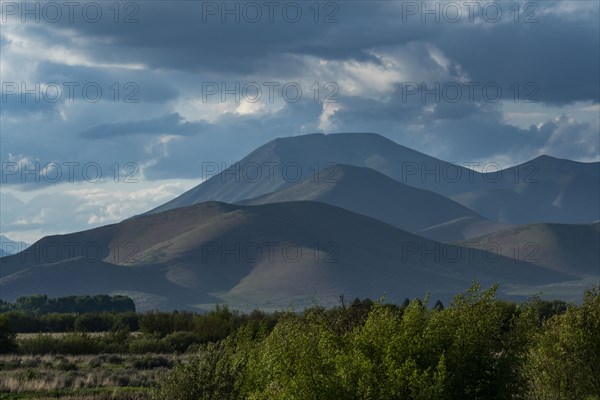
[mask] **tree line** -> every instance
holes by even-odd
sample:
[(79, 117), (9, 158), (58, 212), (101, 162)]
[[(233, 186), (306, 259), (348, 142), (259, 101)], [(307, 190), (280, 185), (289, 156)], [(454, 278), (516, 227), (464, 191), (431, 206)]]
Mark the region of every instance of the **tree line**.
[(124, 312), (135, 312), (135, 305), (132, 299), (126, 296), (118, 295), (113, 296), (105, 295), (97, 295), (93, 296), (87, 295), (50, 298), (46, 295), (33, 295), (18, 298), (15, 303), (11, 303), (0, 300), (0, 313), (12, 311), (31, 313), (38, 315), (53, 313), (77, 313), (104, 312), (111, 312), (115, 313)]

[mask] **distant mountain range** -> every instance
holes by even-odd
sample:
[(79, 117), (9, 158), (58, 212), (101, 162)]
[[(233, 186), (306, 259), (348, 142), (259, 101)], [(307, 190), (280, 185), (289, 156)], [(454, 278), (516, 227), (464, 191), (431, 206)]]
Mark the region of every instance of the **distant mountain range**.
[(501, 296), (521, 299), (538, 292), (571, 300), (581, 296), (581, 289), (600, 278), (599, 220), (599, 163), (581, 163), (544, 156), (498, 173), (479, 173), (414, 151), (375, 134), (315, 134), (272, 140), (226, 170), (220, 172), (184, 194), (151, 211), (115, 224), (72, 234), (45, 237), (20, 254), (4, 257), (0, 262), (0, 297), (6, 300), (37, 293), (59, 296), (74, 294), (117, 293), (131, 295), (139, 309), (202, 309), (224, 302), (238, 309), (304, 307), (316, 299), (325, 306), (336, 303), (340, 295), (378, 298), (385, 294), (390, 302), (431, 293), (432, 297), (448, 301), (451, 295), (466, 288), (475, 279), (486, 285), (501, 283)]
[(459, 219), (469, 221), (464, 225), (470, 225), (472, 232), (466, 226), (459, 232), (454, 232), (445, 241), (461, 240), (499, 229), (499, 224), (488, 221), (473, 211), (445, 197), (432, 192), (405, 185), (369, 168), (335, 164), (300, 182), (271, 193), (238, 203), (252, 205), (294, 201), (317, 201), (341, 207), (354, 212), (375, 218), (407, 231), (417, 233), (425, 237), (438, 236), (438, 232), (434, 227), (440, 224)]
[(488, 188), (482, 188), (449, 196), (454, 200), (490, 219), (505, 223), (519, 224), (541, 222), (572, 223), (588, 223), (599, 219), (600, 209), (600, 163), (583, 163), (546, 156), (542, 156), (523, 164), (503, 171), (502, 175), (509, 177), (517, 177), (514, 182), (507, 184), (498, 184)]
[(570, 275), (574, 277), (587, 276), (600, 278), (600, 222), (590, 224), (572, 225), (542, 223), (513, 227), (462, 242), (462, 245), (481, 249), (542, 266), (550, 270)]
[[(474, 278), (487, 285), (500, 282), (507, 287), (518, 284), (544, 284), (564, 281), (568, 275), (504, 257), (495, 257), (492, 263), (482, 251), (432, 241), (409, 233), (377, 220), (319, 202), (292, 202), (243, 207), (213, 201), (157, 214), (136, 217), (117, 224), (73, 234), (47, 237), (34, 244), (27, 253), (5, 257), (0, 278), (3, 299), (13, 299), (20, 295), (43, 292), (56, 296), (68, 293), (110, 292), (129, 293), (147, 303), (149, 299), (158, 299), (152, 307), (180, 308), (224, 302), (241, 309), (263, 308), (272, 309), (309, 305), (315, 295), (324, 304), (334, 304), (341, 295), (378, 297), (386, 293), (390, 301), (400, 301), (407, 297), (422, 296), (427, 289), (437, 298), (448, 300), (453, 293), (466, 287)], [(73, 249), (73, 243), (81, 244)]]
[(27, 248), (30, 245), (21, 241), (14, 241), (10, 239), (3, 235), (0, 235), (0, 257), (11, 255), (19, 252)]
[(400, 145), (380, 135), (367, 133), (347, 133), (343, 134), (315, 134), (276, 139), (260, 147), (237, 163), (169, 202), (151, 211), (153, 213), (208, 201), (219, 201), (235, 203), (275, 192), (316, 176), (333, 164), (366, 167), (385, 175), (400, 183), (446, 196), (488, 219), (503, 224), (523, 224), (539, 222), (574, 223), (588, 223), (600, 219), (600, 163), (583, 163), (543, 156), (517, 166), (498, 171), (498, 167), (487, 168), (492, 172), (482, 173), (440, 160)]

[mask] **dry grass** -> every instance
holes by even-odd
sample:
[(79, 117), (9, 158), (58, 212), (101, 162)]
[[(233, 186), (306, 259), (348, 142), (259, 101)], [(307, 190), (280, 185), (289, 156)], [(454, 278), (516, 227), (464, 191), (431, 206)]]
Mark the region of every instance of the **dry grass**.
[(157, 354), (139, 355), (124, 355), (103, 354), (99, 355), (72, 356), (52, 355), (35, 356), (25, 355), (0, 355), (0, 398), (16, 398), (39, 399), (43, 398), (112, 399), (144, 399), (148, 397), (148, 392), (167, 371), (172, 364), (185, 359), (186, 355)]
[[(17, 340), (26, 339), (31, 339), (36, 337), (40, 335), (40, 333), (17, 333)], [(41, 334), (45, 335), (50, 336), (54, 338), (60, 338), (71, 334), (71, 332), (50, 332)], [(85, 334), (91, 337), (99, 337), (109, 334), (106, 332), (90, 332)], [(143, 332), (137, 331), (129, 333), (132, 336), (141, 336)]]

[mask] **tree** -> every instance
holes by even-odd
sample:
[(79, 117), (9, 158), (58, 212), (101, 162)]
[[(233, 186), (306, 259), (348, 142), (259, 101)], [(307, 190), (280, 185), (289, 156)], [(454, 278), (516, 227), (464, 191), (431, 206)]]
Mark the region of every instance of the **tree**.
[(177, 364), (162, 381), (153, 394), (153, 398), (159, 400), (231, 400), (239, 398), (235, 383), (239, 378), (235, 372), (228, 351), (226, 342), (209, 343), (204, 347), (187, 364)]
[(151, 312), (145, 314), (140, 317), (139, 322), (139, 326), (142, 332), (146, 334), (157, 336), (161, 338), (173, 332), (174, 332), (174, 322), (173, 324), (174, 317), (172, 313), (156, 312)]
[(18, 348), (16, 341), (16, 333), (12, 330), (10, 320), (7, 315), (0, 315), (0, 354), (16, 352)]
[(482, 291), (478, 284), (474, 284), (467, 291), (456, 296), (447, 308), (432, 315), (426, 342), (431, 343), (434, 354), (445, 354), (447, 375), (445, 384), (447, 393), (445, 398), (458, 399), (504, 399), (516, 397), (525, 391), (526, 382), (523, 378), (523, 373), (530, 329), (529, 315), (517, 313), (515, 304), (500, 301), (495, 298), (497, 286)]
[(536, 399), (562, 399), (567, 400), (586, 399), (600, 399), (600, 292), (598, 286), (585, 291), (582, 306), (571, 305), (564, 314), (556, 314), (544, 323), (542, 331), (538, 334), (529, 358), (531, 385), (532, 383), (531, 398)]

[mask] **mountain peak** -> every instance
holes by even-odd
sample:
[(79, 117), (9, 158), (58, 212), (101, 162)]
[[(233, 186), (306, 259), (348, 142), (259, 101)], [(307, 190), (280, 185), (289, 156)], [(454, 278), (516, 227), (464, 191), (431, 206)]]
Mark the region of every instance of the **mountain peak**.
[(529, 161), (528, 163), (537, 163), (537, 164), (550, 166), (555, 165), (561, 165), (568, 164), (581, 165), (600, 164), (597, 162), (585, 162), (562, 158), (552, 156), (545, 154), (543, 154)]

